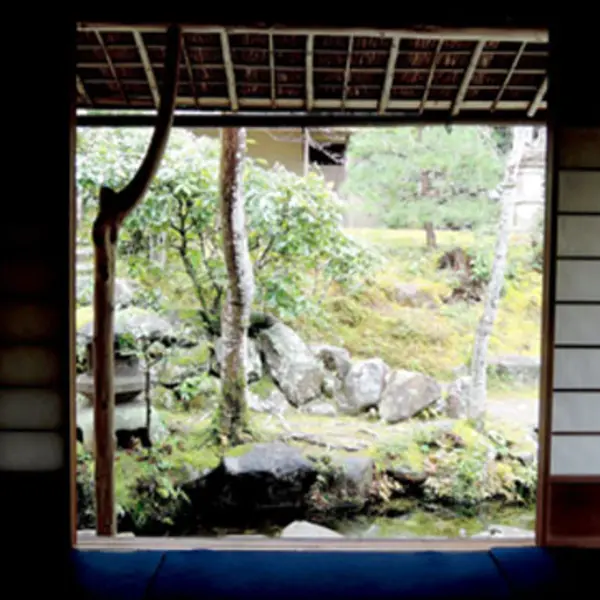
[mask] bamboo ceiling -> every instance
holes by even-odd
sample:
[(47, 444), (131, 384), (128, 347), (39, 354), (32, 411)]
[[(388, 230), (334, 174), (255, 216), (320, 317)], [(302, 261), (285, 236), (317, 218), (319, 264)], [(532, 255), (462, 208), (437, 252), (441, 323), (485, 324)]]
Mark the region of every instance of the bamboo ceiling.
[[(183, 122), (202, 111), (231, 117), (260, 114), (304, 117), (312, 115), (377, 119), (439, 121), (448, 120), (543, 121), (546, 111), (548, 44), (544, 32), (523, 31), (507, 32), (456, 30), (446, 32), (231, 28), (185, 26), (177, 105), (178, 119)], [(155, 109), (159, 102), (163, 78), (166, 28), (158, 26), (120, 26), (79, 24), (77, 38), (77, 109), (94, 109), (90, 121), (101, 111), (126, 109), (129, 114)]]

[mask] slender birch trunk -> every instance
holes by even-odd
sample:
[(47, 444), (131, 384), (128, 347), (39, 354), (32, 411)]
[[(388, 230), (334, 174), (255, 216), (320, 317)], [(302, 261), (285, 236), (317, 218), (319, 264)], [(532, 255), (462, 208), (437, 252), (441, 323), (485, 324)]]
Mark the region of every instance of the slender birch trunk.
[(221, 169), (221, 211), (223, 250), (228, 276), (227, 294), (222, 311), (221, 334), (224, 352), (221, 370), (222, 393), (221, 404), (217, 413), (216, 427), (219, 446), (233, 446), (247, 442), (251, 437), (249, 429), (247, 411), (247, 337), (254, 291), (254, 280), (247, 239), (242, 182), (246, 140), (245, 129), (225, 128), (222, 132)]
[(501, 190), (501, 214), (498, 226), (494, 258), (490, 280), (485, 297), (483, 313), (476, 332), (471, 365), (471, 377), (470, 396), (468, 406), (468, 417), (474, 421), (479, 429), (483, 429), (487, 389), (487, 358), (489, 342), (497, 315), (500, 298), (504, 282), (514, 202), (514, 189), (519, 166), (525, 150), (531, 139), (531, 128), (519, 127), (514, 129), (513, 144), (508, 160)]

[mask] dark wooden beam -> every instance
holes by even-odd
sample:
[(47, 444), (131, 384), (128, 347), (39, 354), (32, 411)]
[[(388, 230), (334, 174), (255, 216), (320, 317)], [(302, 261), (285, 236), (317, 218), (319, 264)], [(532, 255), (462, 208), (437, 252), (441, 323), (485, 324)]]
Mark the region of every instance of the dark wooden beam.
[(439, 40), (436, 47), (428, 75), (428, 77), (423, 95), (419, 109), (419, 113), (422, 114), (425, 109), (429, 93), (431, 88), (437, 65), (439, 57), (444, 41), (445, 40)]
[(346, 109), (345, 108), (351, 74), (353, 46), (354, 44), (354, 36), (350, 36), (348, 46), (346, 62), (344, 72), (344, 76), (342, 96), (342, 110)]
[(119, 77), (118, 76), (114, 65), (102, 36), (99, 30), (94, 30), (95, 35), (102, 50), (112, 76), (126, 105), (128, 102), (127, 95), (124, 90)]
[(534, 117), (547, 91), (548, 87), (548, 78), (546, 77), (543, 81), (538, 90), (527, 112), (528, 117)]
[(461, 110), (461, 106), (469, 87), (472, 78), (475, 72), (485, 45), (485, 41), (479, 41), (476, 45), (458, 91), (451, 112), (453, 117), (457, 116)]
[(527, 44), (526, 42), (523, 42), (520, 47), (505, 78), (501, 87), (495, 99), (491, 109), (492, 112), (495, 111), (501, 98), (509, 83), (511, 78), (515, 72), (517, 68), (519, 62), (526, 48)]
[[(461, 113), (456, 117), (450, 117), (447, 112), (441, 111), (437, 114), (430, 112), (421, 117), (417, 111), (406, 112), (396, 111), (381, 116), (373, 112), (323, 111), (308, 113), (292, 113), (283, 111), (263, 112), (255, 111), (232, 113), (179, 113), (174, 118), (173, 127), (245, 127), (252, 128), (275, 127), (308, 127), (383, 126), (419, 124), (443, 125), (448, 124), (472, 124), (522, 125), (535, 122), (543, 125), (546, 121), (545, 111), (538, 111), (533, 119), (528, 118), (524, 112), (512, 110), (499, 110), (492, 114), (487, 110), (475, 110)], [(148, 127), (155, 123), (155, 117), (151, 115), (127, 115), (107, 114), (105, 115), (79, 115), (77, 121), (78, 127)]]
[(229, 98), (232, 111), (237, 111), (239, 108), (236, 85), (235, 73), (232, 60), (228, 33), (222, 30), (220, 33), (221, 48), (226, 76)]
[(159, 108), (160, 96), (157, 83), (145, 45), (141, 33), (134, 30), (133, 35), (140, 58), (146, 75), (147, 80), (153, 99), (155, 108)]
[(269, 65), (270, 85), (270, 89), (271, 107), (274, 108), (276, 107), (276, 93), (277, 89), (275, 58), (275, 52), (273, 35), (269, 33)]
[(311, 112), (313, 108), (314, 97), (313, 84), (313, 63), (314, 41), (314, 34), (308, 34), (306, 42), (306, 46), (305, 67), (306, 73), (305, 75), (306, 111)]
[(390, 47), (384, 83), (378, 109), (378, 113), (382, 115), (386, 112), (391, 93), (392, 88), (395, 75), (395, 67), (397, 59), (400, 42), (400, 37), (393, 37)]

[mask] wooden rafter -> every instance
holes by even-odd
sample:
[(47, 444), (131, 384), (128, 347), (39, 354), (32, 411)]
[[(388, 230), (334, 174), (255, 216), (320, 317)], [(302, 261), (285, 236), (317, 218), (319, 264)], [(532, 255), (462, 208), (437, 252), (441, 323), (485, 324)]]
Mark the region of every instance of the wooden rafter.
[(305, 86), (306, 84), (306, 109), (309, 113), (312, 110), (314, 101), (313, 81), (314, 43), (314, 36), (312, 33), (307, 36), (306, 45), (306, 58), (305, 62), (306, 76)]
[(497, 95), (491, 108), (491, 110), (493, 113), (496, 109), (500, 100), (510, 81), (517, 68), (519, 62), (527, 45), (527, 42), (523, 42), (520, 47), (516, 55), (500, 89)]
[(138, 52), (144, 69), (155, 107), (158, 109), (160, 102), (160, 96), (156, 79), (149, 58), (147, 50), (140, 32), (134, 30), (133, 35)]
[(545, 95), (547, 91), (548, 85), (548, 78), (546, 77), (543, 81), (538, 90), (536, 94), (527, 111), (527, 116), (531, 118), (535, 115), (540, 106)]
[(429, 93), (431, 88), (435, 73), (437, 64), (439, 57), (444, 41), (443, 39), (440, 39), (437, 44), (432, 61), (429, 72), (428, 77), (419, 109), (419, 114), (423, 113), (425, 109)]
[(122, 97), (126, 104), (128, 103), (128, 98), (123, 87), (120, 79), (117, 74), (116, 70), (100, 31), (95, 30), (95, 34), (99, 44), (100, 45), (112, 76), (116, 83), (118, 87)]
[(269, 33), (268, 39), (269, 41), (269, 61), (270, 83), (270, 89), (271, 107), (274, 108), (276, 107), (276, 77), (275, 56), (274, 39), (272, 33)]
[(238, 111), (239, 105), (237, 95), (236, 82), (232, 59), (228, 33), (224, 30), (220, 30), (220, 34), (221, 48), (226, 76), (229, 97), (231, 109), (233, 112)]
[(351, 72), (352, 61), (352, 57), (354, 41), (354, 36), (350, 36), (348, 46), (347, 55), (344, 73), (344, 78), (342, 96), (342, 110), (346, 109), (345, 108), (349, 85)]
[(82, 79), (79, 75), (76, 75), (76, 85), (78, 93), (85, 98), (86, 102), (91, 106), (95, 106), (85, 87), (84, 83)]
[(187, 50), (185, 38), (182, 35), (182, 52), (186, 66), (187, 71), (190, 85), (196, 106), (200, 108), (201, 104), (200, 104), (194, 80), (192, 65)]
[(378, 113), (383, 115), (387, 109), (389, 101), (391, 95), (391, 91), (395, 75), (395, 70), (400, 42), (400, 37), (396, 36), (392, 40), (390, 48), (383, 88), (379, 104)]
[(466, 70), (451, 110), (451, 115), (456, 116), (460, 112), (462, 103), (466, 95), (472, 78), (475, 72), (486, 43), (483, 39), (477, 42), (477, 43), (468, 66)]

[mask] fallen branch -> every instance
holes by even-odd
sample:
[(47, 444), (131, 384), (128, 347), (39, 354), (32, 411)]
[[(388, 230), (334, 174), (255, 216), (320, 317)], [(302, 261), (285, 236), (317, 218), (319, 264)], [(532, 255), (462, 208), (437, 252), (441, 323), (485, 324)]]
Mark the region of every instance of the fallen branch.
[(364, 433), (371, 436), (372, 437), (379, 442), (380, 438), (380, 437), (378, 433), (371, 429), (366, 427), (362, 427), (357, 430), (360, 433)]

